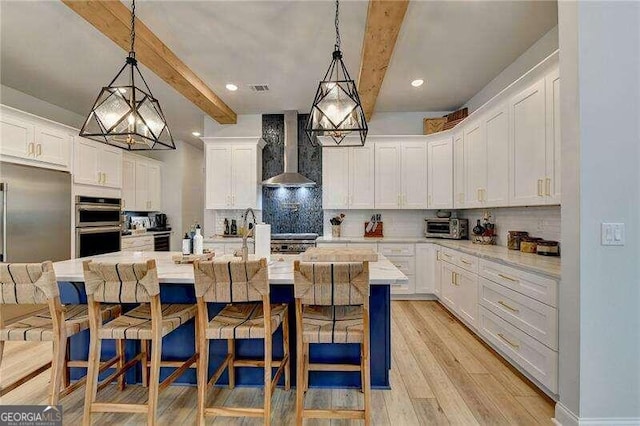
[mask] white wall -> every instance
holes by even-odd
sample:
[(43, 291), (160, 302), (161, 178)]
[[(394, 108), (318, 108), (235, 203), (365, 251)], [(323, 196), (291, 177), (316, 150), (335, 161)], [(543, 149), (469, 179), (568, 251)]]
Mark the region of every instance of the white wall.
[(83, 124), (85, 117), (73, 112), (29, 95), (5, 85), (0, 85), (0, 103), (29, 113), (79, 129)]
[(558, 25), (550, 30), (497, 76), (480, 91), (465, 103), (464, 107), (468, 107), (470, 112), (474, 111), (485, 103), (518, 78), (524, 74), (548, 56), (558, 49), (559, 44), (558, 39)]
[(206, 115), (204, 118), (204, 137), (252, 137), (254, 136), (259, 137), (262, 135), (262, 114), (246, 114), (244, 115), (237, 115), (237, 124), (221, 125)]
[[(563, 424), (640, 424), (640, 251), (640, 142), (640, 32), (640, 3), (593, 1), (560, 5), (561, 75), (562, 86), (561, 99), (563, 154), (563, 224), (578, 224), (562, 229), (565, 248), (572, 247), (569, 258), (563, 260), (563, 277), (560, 296), (560, 403), (556, 408), (556, 416)], [(621, 222), (626, 224), (626, 245), (614, 247), (600, 245), (600, 226), (601, 222)], [(575, 309), (575, 299), (579, 305), (579, 323), (566, 316)], [(579, 373), (570, 365), (579, 363)]]
[[(184, 234), (184, 230), (195, 221), (204, 227), (204, 186), (205, 182), (204, 171), (204, 151), (188, 144), (183, 144), (182, 148), (184, 155), (182, 195), (181, 206), (182, 204), (182, 211), (183, 227), (181, 231), (180, 240)], [(203, 232), (207, 232), (204, 228)]]
[(423, 122), (424, 118), (438, 118), (451, 112), (449, 111), (436, 111), (432, 112), (375, 112), (368, 123), (369, 129), (369, 135), (423, 135)]

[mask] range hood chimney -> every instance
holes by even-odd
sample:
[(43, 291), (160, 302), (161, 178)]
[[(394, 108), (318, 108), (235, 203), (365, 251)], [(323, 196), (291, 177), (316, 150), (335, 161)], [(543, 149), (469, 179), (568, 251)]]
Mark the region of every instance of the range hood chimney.
[(262, 185), (266, 187), (311, 187), (317, 184), (298, 172), (298, 113), (295, 111), (285, 111), (284, 116), (285, 139), (284, 144), (284, 173), (275, 176), (263, 181)]

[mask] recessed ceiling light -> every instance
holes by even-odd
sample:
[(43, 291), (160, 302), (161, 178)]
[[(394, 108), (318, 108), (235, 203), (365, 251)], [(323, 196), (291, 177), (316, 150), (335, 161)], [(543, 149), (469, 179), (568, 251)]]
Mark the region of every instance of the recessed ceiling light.
[(226, 89), (230, 91), (234, 91), (238, 90), (238, 86), (234, 84), (230, 83), (229, 83), (225, 85)]
[(414, 87), (419, 87), (423, 85), (424, 81), (423, 79), (416, 79), (411, 82), (411, 85)]
[(192, 132), (192, 135), (195, 137), (200, 137), (201, 135), (201, 133), (196, 131)]

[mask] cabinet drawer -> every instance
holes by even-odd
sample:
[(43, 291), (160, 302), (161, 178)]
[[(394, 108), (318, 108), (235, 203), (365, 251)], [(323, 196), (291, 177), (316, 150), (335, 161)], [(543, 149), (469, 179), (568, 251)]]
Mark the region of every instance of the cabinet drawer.
[(412, 244), (398, 244), (382, 243), (378, 245), (378, 249), (379, 253), (387, 257), (396, 256), (414, 256), (415, 252), (415, 246)]
[(388, 257), (389, 261), (404, 274), (409, 277), (413, 277), (415, 274), (415, 258), (411, 257)]
[(350, 248), (363, 249), (369, 249), (377, 253), (378, 251), (378, 247), (377, 243), (368, 243), (364, 242), (366, 243), (348, 243), (348, 247)]
[(558, 347), (557, 332), (557, 310), (549, 306), (481, 277), (479, 294), (480, 304), (490, 311), (552, 349), (556, 351)]
[(415, 278), (412, 276), (407, 276), (408, 280), (406, 283), (400, 284), (395, 283), (390, 285), (390, 293), (393, 295), (415, 294)]
[(554, 393), (557, 393), (557, 376), (558, 358), (557, 353), (481, 306), (479, 310), (479, 328), (481, 335), (497, 347), (514, 362)]
[(464, 253), (454, 250), (446, 248), (442, 248), (440, 252), (440, 260), (448, 262), (473, 273), (478, 273), (479, 260), (476, 256), (468, 255)]
[(136, 248), (149, 245), (153, 246), (154, 242), (153, 236), (145, 236), (143, 237), (134, 237), (122, 239), (121, 245), (123, 250), (126, 248)]
[(124, 246), (120, 249), (123, 251), (155, 251), (153, 244), (144, 244), (142, 245), (128, 246), (126, 247)]
[(217, 255), (219, 255), (224, 254), (225, 250), (225, 244), (223, 243), (216, 243), (204, 242), (203, 245), (203, 249), (212, 251)]
[(336, 243), (322, 242), (318, 242), (317, 244), (316, 242), (316, 247), (329, 248), (347, 248), (347, 243)]
[(482, 260), (480, 263), (479, 274), (484, 278), (502, 285), (508, 288), (551, 306), (557, 307), (557, 283), (555, 280), (526, 272), (490, 261)]

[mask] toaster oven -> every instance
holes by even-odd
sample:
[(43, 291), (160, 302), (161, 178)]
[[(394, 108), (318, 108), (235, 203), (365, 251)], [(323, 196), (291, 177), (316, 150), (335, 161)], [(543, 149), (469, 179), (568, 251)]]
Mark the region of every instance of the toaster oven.
[(425, 218), (425, 237), (430, 238), (434, 238), (453, 239), (460, 240), (468, 238), (468, 219), (450, 218)]

